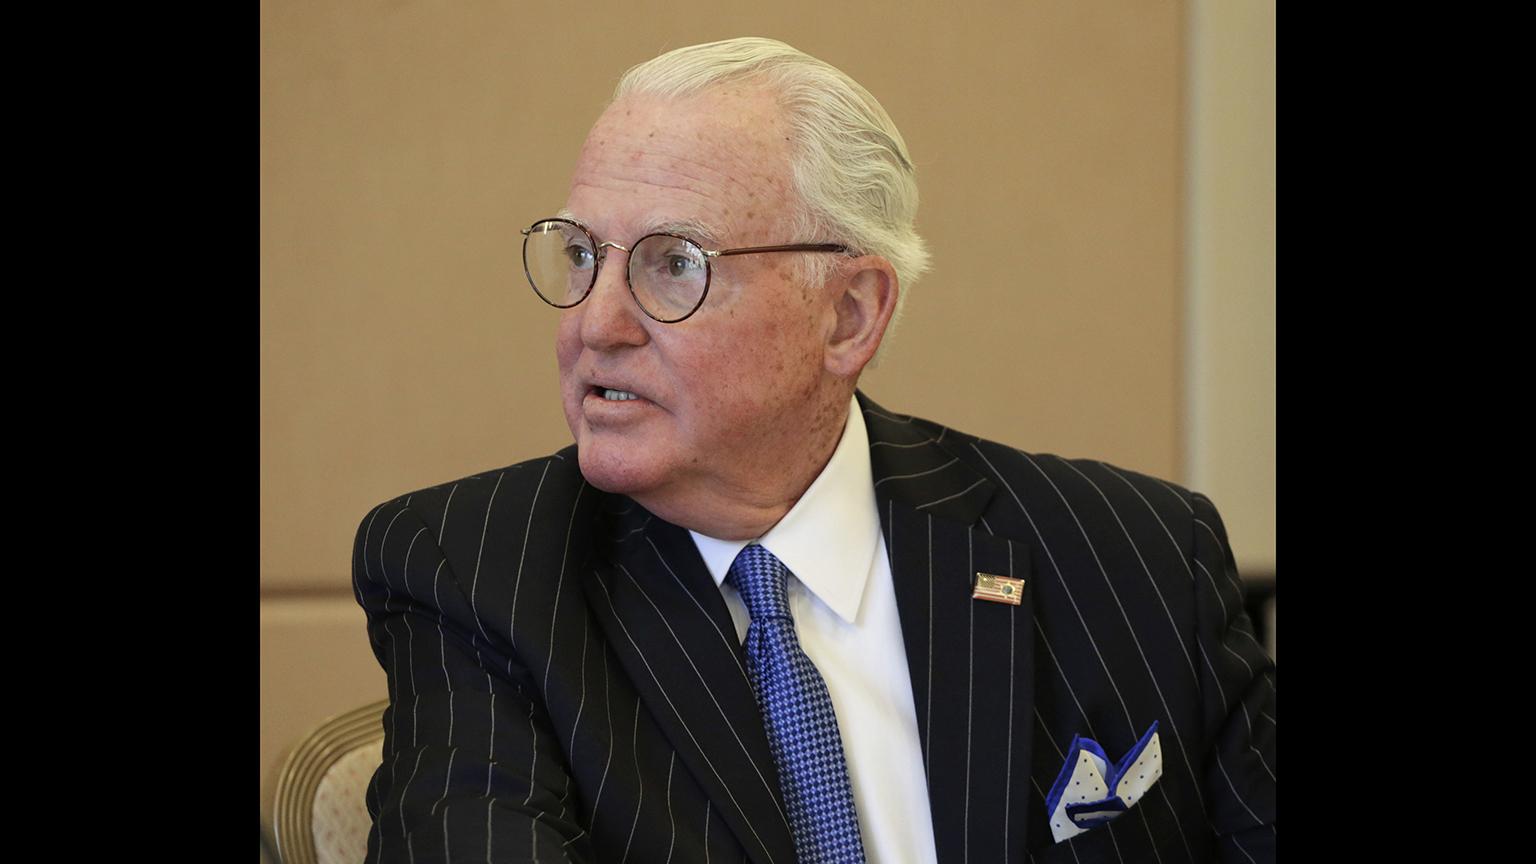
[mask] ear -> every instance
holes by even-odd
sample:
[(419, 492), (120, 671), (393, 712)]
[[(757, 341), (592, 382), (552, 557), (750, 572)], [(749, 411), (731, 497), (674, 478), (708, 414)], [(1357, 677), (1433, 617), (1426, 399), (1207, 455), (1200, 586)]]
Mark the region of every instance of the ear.
[(827, 371), (839, 378), (855, 379), (876, 352), (894, 312), (900, 288), (898, 278), (889, 261), (883, 257), (870, 255), (857, 258), (844, 262), (831, 282), (836, 290), (832, 305), (835, 315), (835, 322), (826, 344), (825, 363)]

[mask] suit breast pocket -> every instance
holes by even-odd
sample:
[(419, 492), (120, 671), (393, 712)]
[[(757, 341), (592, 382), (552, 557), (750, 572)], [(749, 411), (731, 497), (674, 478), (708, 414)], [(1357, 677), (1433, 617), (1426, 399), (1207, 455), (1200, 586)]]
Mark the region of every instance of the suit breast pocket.
[[(1117, 847), (1115, 838), (1106, 825), (1082, 833), (1068, 840), (1056, 843), (1032, 853), (1030, 860), (1038, 864), (1059, 864), (1066, 861), (1075, 864), (1095, 864), (1136, 860), (1125, 856), (1129, 850)], [(1128, 845), (1122, 842), (1121, 847)]]
[(1061, 843), (1056, 843), (1034, 851), (1029, 859), (1037, 864), (1134, 864), (1140, 862), (1206, 860), (1210, 857), (1204, 835), (1189, 835), (1189, 827), (1181, 834), (1180, 825), (1163, 818), (1144, 819), (1133, 810), (1104, 825), (1089, 830)]

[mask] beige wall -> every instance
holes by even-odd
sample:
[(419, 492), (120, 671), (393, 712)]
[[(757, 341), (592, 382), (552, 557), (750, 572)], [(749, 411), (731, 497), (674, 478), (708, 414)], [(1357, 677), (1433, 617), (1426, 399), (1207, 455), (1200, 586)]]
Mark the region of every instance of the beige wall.
[(360, 613), (350, 606), (349, 563), (354, 527), (372, 505), (401, 492), (552, 451), (569, 441), (558, 407), (552, 339), (555, 314), (532, 296), (520, 273), (518, 229), (560, 208), (579, 143), (624, 68), (671, 47), (743, 34), (776, 36), (838, 65), (876, 93), (901, 127), (918, 165), (924, 200), (918, 223), (933, 247), (935, 270), (910, 293), (906, 317), (883, 367), (866, 376), (865, 388), (878, 402), (1033, 450), (1100, 458), (1176, 480), (1186, 479), (1184, 339), (1186, 23), (1180, 3), (975, 2), (963, 5), (795, 1), (737, 5), (675, 0), (649, 11), (632, 3), (590, 2), (575, 20), (568, 4), (263, 0), (261, 8), (261, 377), (262, 789), (267, 813), (277, 758), (292, 737), (323, 717), (384, 694), (384, 678), (368, 654)]

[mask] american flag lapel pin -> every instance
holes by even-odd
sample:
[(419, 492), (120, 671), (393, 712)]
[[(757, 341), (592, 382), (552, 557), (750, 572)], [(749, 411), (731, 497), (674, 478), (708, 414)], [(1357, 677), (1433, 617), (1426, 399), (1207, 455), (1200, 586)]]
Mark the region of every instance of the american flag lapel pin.
[(1021, 603), (1025, 580), (998, 575), (977, 572), (973, 595), (973, 599), (1017, 605)]

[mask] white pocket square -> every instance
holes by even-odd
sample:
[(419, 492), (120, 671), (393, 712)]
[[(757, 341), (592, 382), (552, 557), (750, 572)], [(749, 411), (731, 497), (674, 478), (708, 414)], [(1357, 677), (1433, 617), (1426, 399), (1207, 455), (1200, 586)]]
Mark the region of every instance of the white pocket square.
[(1075, 735), (1068, 749), (1066, 761), (1046, 800), (1052, 833), (1056, 842), (1061, 842), (1118, 816), (1139, 801), (1162, 774), (1161, 749), (1155, 720), (1149, 729), (1119, 762), (1111, 764), (1100, 745), (1091, 739)]

